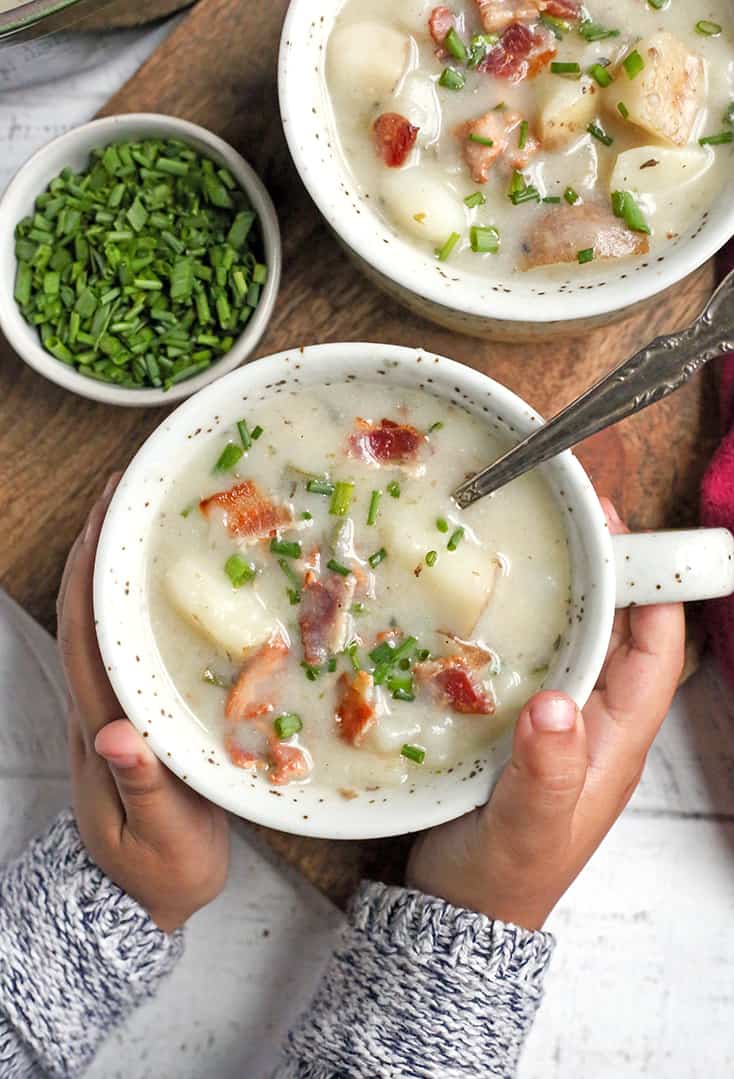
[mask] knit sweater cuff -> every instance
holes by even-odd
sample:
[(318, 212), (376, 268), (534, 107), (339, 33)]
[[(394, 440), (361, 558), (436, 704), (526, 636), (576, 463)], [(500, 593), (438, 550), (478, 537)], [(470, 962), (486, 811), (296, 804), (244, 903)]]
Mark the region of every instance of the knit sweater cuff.
[(418, 892), (367, 882), (357, 892), (342, 942), (328, 966), (310, 1010), (289, 1037), (286, 1064), (278, 1079), (371, 1079), (375, 1076), (419, 1076), (423, 1079), (461, 1079), (478, 1076), (505, 1077), (514, 1075), (519, 1054), (540, 1002), (542, 982), (555, 943), (548, 933), (527, 931), (448, 904)]
[(55, 1078), (79, 1075), (93, 1057), (101, 1039), (142, 1001), (153, 994), (161, 979), (170, 972), (183, 950), (182, 932), (168, 936), (158, 929), (141, 907), (115, 884), (88, 858), (71, 811), (65, 811), (5, 869), (0, 881), (0, 1009), (45, 1073)]

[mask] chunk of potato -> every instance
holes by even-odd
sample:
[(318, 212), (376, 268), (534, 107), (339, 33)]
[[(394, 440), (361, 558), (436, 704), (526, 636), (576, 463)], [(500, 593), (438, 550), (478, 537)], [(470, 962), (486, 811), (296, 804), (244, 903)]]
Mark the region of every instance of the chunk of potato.
[[(466, 638), (470, 637), (491, 596), (497, 571), (497, 565), (493, 552), (488, 552), (466, 535), (455, 552), (446, 551), (446, 543), (438, 543), (441, 534), (436, 531), (435, 516), (419, 506), (407, 503), (390, 507), (381, 520), (382, 538), (391, 560), (400, 563), (407, 571), (401, 585), (402, 602), (415, 605), (430, 611), (435, 628)], [(438, 550), (438, 557), (434, 567), (425, 566), (425, 553), (434, 548)], [(415, 570), (422, 566), (417, 577)]]
[(419, 129), (417, 139), (419, 146), (424, 147), (431, 145), (439, 138), (441, 127), (441, 110), (435, 82), (430, 76), (419, 72), (410, 72), (401, 83), (400, 92), (395, 95), (393, 106), (396, 112), (403, 116)]
[(631, 191), (644, 201), (648, 223), (653, 227), (656, 233), (678, 233), (683, 229), (690, 215), (692, 199), (698, 197), (701, 202), (709, 202), (705, 190), (708, 184), (707, 174), (716, 160), (712, 149), (693, 147), (678, 148), (648, 145), (623, 152), (619, 155), (610, 179), (610, 191)]
[(411, 55), (411, 40), (409, 36), (387, 25), (370, 20), (336, 29), (332, 34), (328, 45), (327, 76), (334, 97), (353, 103), (359, 115), (372, 110), (392, 92), (405, 72)]
[(416, 167), (399, 170), (384, 170), (381, 179), (381, 192), (391, 214), (399, 225), (418, 237), (441, 245), (452, 232), (464, 233), (467, 226), (467, 212), (459, 195), (454, 193), (445, 183), (426, 174), (424, 169)]
[(599, 88), (593, 80), (585, 77), (579, 80), (571, 80), (549, 75), (538, 81), (538, 100), (540, 104), (539, 119), (539, 134), (545, 149), (552, 150), (563, 148), (584, 132), (596, 116), (599, 106)]
[(270, 638), (277, 627), (277, 622), (266, 610), (251, 588), (234, 589), (223, 572), (214, 574), (189, 557), (184, 557), (170, 567), (164, 578), (164, 586), (167, 597), (178, 612), (200, 633), (235, 660), (243, 658)]
[(660, 139), (678, 146), (685, 146), (691, 138), (706, 92), (706, 64), (700, 56), (689, 51), (681, 41), (669, 32), (660, 32), (638, 43), (635, 48), (646, 66), (634, 79), (630, 79), (622, 66), (614, 84), (604, 96), (605, 105), (615, 113), (620, 101), (627, 107), (630, 122), (648, 131)]

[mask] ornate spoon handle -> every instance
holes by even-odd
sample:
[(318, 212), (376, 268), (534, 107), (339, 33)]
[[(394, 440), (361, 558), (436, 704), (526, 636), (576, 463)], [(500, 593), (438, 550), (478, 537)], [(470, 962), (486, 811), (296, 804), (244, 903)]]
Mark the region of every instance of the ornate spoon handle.
[(680, 388), (711, 359), (734, 351), (734, 270), (727, 275), (698, 318), (685, 331), (656, 338), (652, 343), (612, 371), (535, 432), (488, 467), (460, 485), (452, 495), (460, 507), (465, 508), (542, 463), (604, 429), (662, 399)]

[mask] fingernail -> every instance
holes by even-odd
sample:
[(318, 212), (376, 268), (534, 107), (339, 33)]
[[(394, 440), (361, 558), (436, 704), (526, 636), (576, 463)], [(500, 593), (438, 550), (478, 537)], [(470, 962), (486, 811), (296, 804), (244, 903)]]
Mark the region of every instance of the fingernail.
[(136, 767), (139, 763), (139, 757), (136, 755), (125, 755), (113, 756), (100, 754), (110, 767), (121, 770), (130, 769)]
[(575, 727), (577, 711), (575, 704), (571, 700), (561, 697), (546, 697), (540, 700), (532, 702), (530, 708), (530, 717), (531, 723), (535, 730), (543, 733), (552, 732), (568, 732)]
[(114, 475), (110, 476), (105, 486), (102, 497), (105, 498), (112, 493), (116, 486), (118, 481), (117, 475), (112, 474)]
[(87, 546), (95, 529), (95, 522), (91, 516), (90, 516), (85, 526), (82, 537), (82, 544)]

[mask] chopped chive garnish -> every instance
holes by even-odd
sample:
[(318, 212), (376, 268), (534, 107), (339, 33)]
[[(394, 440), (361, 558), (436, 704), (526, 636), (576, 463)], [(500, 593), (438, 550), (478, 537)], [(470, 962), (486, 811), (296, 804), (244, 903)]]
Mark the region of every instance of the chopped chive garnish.
[(703, 137), (699, 140), (700, 146), (715, 145), (722, 145), (734, 142), (734, 131), (725, 131), (718, 134)]
[(387, 550), (383, 547), (377, 551), (370, 555), (367, 561), (371, 568), (374, 569), (387, 557)]
[(403, 744), (401, 751), (401, 755), (406, 758), (417, 764), (423, 764), (426, 756), (426, 750), (419, 746), (411, 744)]
[(593, 77), (600, 87), (605, 88), (612, 84), (614, 80), (608, 69), (600, 63), (594, 63), (589, 67), (588, 72), (591, 77)]
[(301, 581), (286, 558), (279, 558), (278, 565), (286, 577), (291, 587), (288, 591), (289, 598), (292, 605), (298, 604), (301, 599)]
[(257, 441), (261, 436), (265, 432), (261, 425), (257, 425), (251, 432), (251, 437), (253, 441)]
[(617, 191), (612, 194), (612, 208), (615, 216), (622, 218), (631, 230), (647, 234), (652, 233), (641, 209), (630, 192)]
[(308, 680), (314, 682), (318, 679), (321, 673), (321, 668), (309, 664), (302, 660), (301, 665)]
[(722, 27), (720, 24), (707, 20), (700, 20), (695, 24), (695, 28), (698, 33), (705, 36), (719, 36), (722, 32)]
[(649, 6), (657, 10), (662, 10), (666, 8), (669, 4), (671, 0), (647, 0)]
[(434, 433), (444, 427), (444, 421), (434, 421), (429, 427), (427, 432), (429, 435)]
[(243, 455), (243, 449), (234, 443), (228, 443), (225, 447), (217, 461), (215, 467), (215, 471), (230, 471), (239, 461)]
[(286, 558), (297, 559), (301, 557), (302, 551), (300, 542), (296, 541), (286, 541), (275, 538), (270, 541), (270, 549), (272, 553), (282, 556)]
[(510, 201), (516, 206), (529, 201), (535, 201), (540, 202), (540, 195), (538, 190), (532, 185), (528, 185), (521, 171), (515, 170), (512, 177), (508, 194)]
[(449, 53), (456, 59), (466, 64), (469, 54), (466, 46), (454, 27), (451, 27), (444, 39), (443, 45)]
[(280, 740), (288, 739), (301, 731), (303, 727), (301, 717), (294, 713), (286, 713), (279, 716), (275, 719), (273, 724), (276, 735)]
[(618, 37), (621, 31), (614, 29), (609, 29), (599, 24), (587, 19), (582, 22), (578, 29), (579, 34), (588, 42), (595, 42), (606, 39)]
[(245, 419), (237, 422), (237, 428), (239, 433), (243, 448), (246, 452), (251, 448), (251, 436)]
[(443, 517), (439, 517), (436, 521), (436, 526), (439, 532), (443, 533), (447, 533), (449, 530), (449, 525), (447, 520)]
[(224, 571), (229, 578), (234, 588), (239, 588), (243, 585), (254, 580), (256, 576), (256, 570), (245, 558), (238, 554), (233, 554), (226, 561), (224, 567)]
[(300, 516), (302, 520), (309, 521), (313, 519), (313, 515), (308, 511), (303, 511)]
[(365, 613), (366, 607), (364, 603), (360, 602), (355, 602), (350, 608), (350, 613), (357, 616), (361, 615)]
[(329, 510), (330, 514), (338, 516), (344, 516), (349, 509), (353, 496), (354, 488), (354, 484), (350, 482), (337, 482), (332, 497)]
[(527, 120), (523, 120), (520, 125), (518, 141), (518, 145), (519, 149), (523, 149), (526, 147), (529, 130), (529, 124)]
[(371, 495), (367, 518), (367, 525), (372, 526), (376, 523), (382, 492), (379, 490), (374, 490)]
[(464, 536), (465, 532), (464, 528), (458, 527), (452, 534), (447, 544), (447, 550), (452, 552), (456, 550), (459, 544)]
[(328, 496), (332, 496), (337, 486), (329, 481), (314, 479), (308, 481), (306, 485), (306, 490), (310, 493)]
[(454, 91), (458, 91), (464, 88), (466, 80), (463, 72), (451, 67), (445, 67), (438, 81), (441, 87)]
[(494, 227), (472, 226), (470, 230), (470, 240), (471, 250), (476, 253), (490, 253), (495, 254), (499, 252), (500, 246), (500, 236), (498, 230)]
[(345, 650), (345, 653), (349, 659), (353, 669), (356, 673), (362, 669), (358, 657), (358, 643), (356, 640), (350, 642)]
[(726, 124), (734, 125), (734, 102), (731, 102), (725, 111), (723, 119)]
[(630, 80), (634, 80), (644, 69), (645, 65), (643, 58), (637, 50), (633, 50), (623, 61), (623, 66), (627, 75)]
[(436, 250), (436, 254), (439, 261), (447, 261), (460, 239), (460, 233), (452, 232), (441, 248)]
[(327, 568), (331, 571), (345, 577), (350, 575), (351, 571), (350, 569), (332, 558), (327, 563)]
[(481, 192), (477, 191), (464, 198), (465, 205), (471, 209), (484, 205), (486, 202), (486, 196)]
[(438, 556), (438, 552), (436, 550), (432, 550), (426, 553), (425, 560), (426, 564), (430, 567), (434, 566), (437, 560)]
[(549, 15), (544, 12), (540, 17), (540, 22), (551, 30), (558, 40), (562, 40), (565, 32), (570, 31), (572, 27), (570, 23), (563, 19)]
[(617, 105), (617, 109), (620, 114), (625, 120), (629, 119), (629, 111), (627, 107), (623, 101), (619, 101)]
[(409, 689), (401, 687), (397, 687), (392, 693), (392, 698), (396, 700), (407, 702), (414, 701), (415, 697), (414, 693)]
[(562, 200), (560, 196), (545, 196), (542, 200), (543, 203), (548, 204), (561, 204)]
[(421, 649), (416, 651), (416, 658), (419, 662), (423, 662), (427, 661), (430, 657), (430, 651), (427, 649)]
[(474, 132), (473, 132), (468, 135), (468, 141), (490, 148), (494, 146), (494, 140), (488, 137), (480, 135)]
[(390, 496), (395, 499), (400, 498), (401, 491), (400, 484), (396, 481), (391, 481), (387, 486), (387, 491)]
[(568, 76), (572, 76), (578, 78), (581, 74), (581, 68), (579, 63), (575, 62), (567, 62), (555, 61), (550, 64), (550, 69), (553, 74)]
[(585, 264), (594, 260), (594, 247), (578, 251), (577, 258), (579, 264)]
[(205, 668), (202, 673), (202, 681), (207, 684), (222, 689), (231, 689), (231, 682), (218, 675), (210, 668)]
[(612, 145), (614, 141), (613, 137), (607, 134), (602, 127), (595, 123), (592, 123), (587, 126), (587, 131), (592, 137), (596, 139), (604, 145), (608, 147)]
[(403, 658), (409, 655), (417, 643), (417, 638), (410, 636), (403, 640), (397, 648), (393, 651), (392, 656), (393, 663), (397, 663)]
[(192, 503), (180, 510), (180, 515), (183, 519), (187, 518), (195, 507), (196, 503)]
[(395, 646), (388, 641), (383, 641), (369, 653), (369, 657), (372, 662), (376, 664), (388, 663), (392, 662), (393, 655), (396, 650)]

